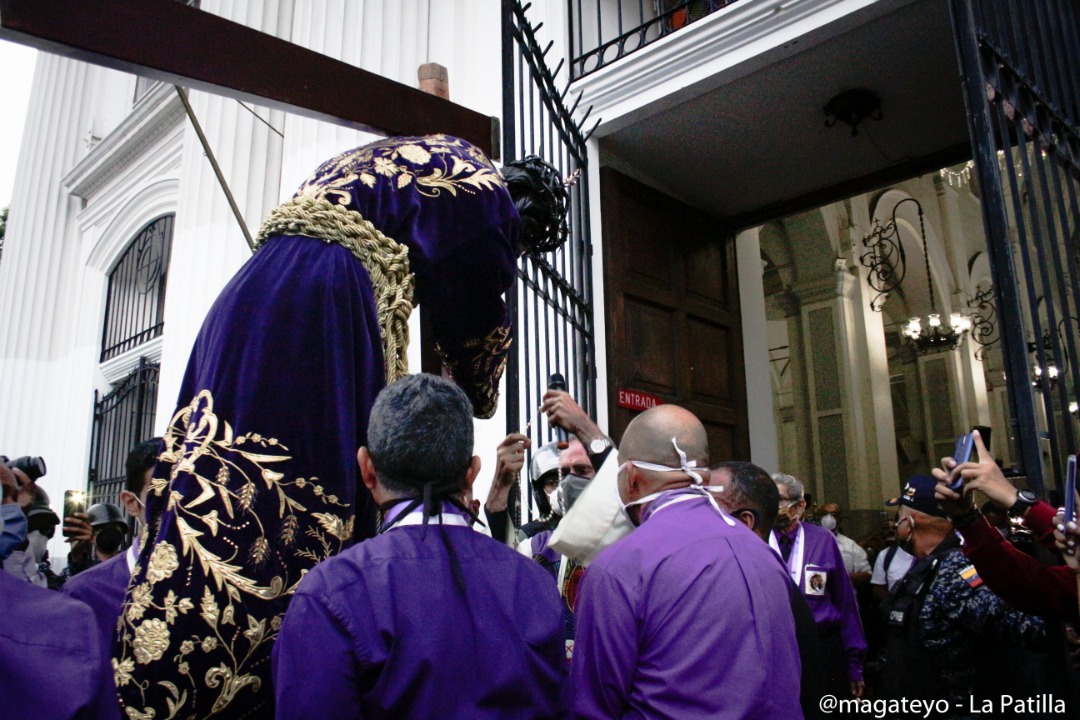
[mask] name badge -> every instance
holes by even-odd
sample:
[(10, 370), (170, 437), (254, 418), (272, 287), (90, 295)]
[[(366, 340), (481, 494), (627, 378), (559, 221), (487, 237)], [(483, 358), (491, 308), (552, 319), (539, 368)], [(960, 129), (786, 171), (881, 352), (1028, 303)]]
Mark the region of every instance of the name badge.
[(816, 567), (816, 566), (807, 565), (804, 574), (804, 594), (808, 596), (821, 596), (825, 594), (827, 578), (827, 571)]

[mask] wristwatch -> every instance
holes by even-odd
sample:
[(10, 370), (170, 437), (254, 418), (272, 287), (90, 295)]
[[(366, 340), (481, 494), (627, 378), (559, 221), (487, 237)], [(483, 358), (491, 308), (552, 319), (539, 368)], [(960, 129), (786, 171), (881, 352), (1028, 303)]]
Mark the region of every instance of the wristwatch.
[(592, 455), (598, 455), (614, 445), (608, 437), (604, 436), (603, 437), (597, 438), (591, 441), (589, 446), (589, 450)]
[(1037, 503), (1037, 496), (1030, 490), (1026, 489), (1022, 489), (1017, 491), (1017, 497), (1015, 502), (1009, 510), (1009, 515), (1014, 516), (1022, 516), (1026, 511)]

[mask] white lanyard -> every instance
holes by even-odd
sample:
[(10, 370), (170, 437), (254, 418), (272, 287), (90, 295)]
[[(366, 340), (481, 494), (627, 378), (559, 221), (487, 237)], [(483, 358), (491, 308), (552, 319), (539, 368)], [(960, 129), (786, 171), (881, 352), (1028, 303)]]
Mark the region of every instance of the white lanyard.
[[(689, 486), (694, 492), (684, 494), (677, 496), (658, 505), (651, 512), (650, 517), (664, 509), (679, 503), (702, 498), (706, 499), (710, 504), (725, 521), (730, 526), (735, 526), (736, 522), (721, 509), (705, 487), (698, 485)], [(689, 488), (681, 488), (678, 490), (685, 490)], [(677, 490), (665, 492), (677, 492)], [(652, 502), (657, 503), (658, 499)]]
[[(433, 515), (429, 517), (428, 524), (439, 524), (451, 526), (457, 526), (470, 527), (469, 519), (459, 514), (452, 512), (446, 512), (439, 515)], [(397, 520), (386, 530), (392, 530), (398, 527), (422, 525), (424, 516), (422, 509), (416, 509)]]
[[(799, 526), (787, 564), (791, 576), (797, 586), (800, 584), (803, 571), (804, 543), (804, 530), (800, 521)], [(782, 556), (777, 538), (776, 530), (770, 535), (769, 544), (782, 558)]]

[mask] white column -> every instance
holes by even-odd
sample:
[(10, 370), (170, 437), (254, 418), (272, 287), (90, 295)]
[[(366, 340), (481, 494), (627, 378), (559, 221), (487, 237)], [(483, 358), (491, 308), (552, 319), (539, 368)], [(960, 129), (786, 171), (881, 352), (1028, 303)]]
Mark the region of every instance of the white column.
[(739, 287), (746, 386), (748, 428), (750, 441), (751, 461), (764, 468), (775, 469), (779, 465), (778, 437), (774, 414), (763, 278), (763, 274), (758, 227), (740, 232), (735, 239)]
[[(64, 488), (84, 487), (86, 475), (87, 426), (92, 407), (92, 378), (75, 363), (80, 322), (76, 299), (80, 296), (82, 277), (76, 217), (82, 205), (63, 188), (60, 180), (87, 153), (83, 140), (94, 98), (88, 87), (89, 65), (46, 53), (39, 53), (23, 136), (0, 271), (0, 454), (43, 456), (49, 472), (41, 484), (59, 510)], [(54, 556), (63, 552), (63, 543), (58, 538), (51, 549)]]
[(853, 296), (853, 313), (860, 330), (857, 362), (865, 368), (864, 387), (859, 393), (863, 416), (867, 421), (864, 440), (867, 448), (867, 475), (850, 494), (859, 508), (880, 509), (879, 499), (886, 500), (895, 496), (900, 483), (888, 355), (882, 313), (870, 310), (870, 302), (876, 293), (868, 285), (869, 270), (859, 262), (859, 257), (867, 250), (861, 243), (872, 227), (868, 196), (864, 195), (850, 199), (851, 221), (849, 228), (849, 240), (853, 253), (852, 261), (857, 273)]
[[(156, 424), (158, 431), (163, 430), (177, 405), (177, 395), (192, 346), (206, 314), (222, 288), (252, 254), (190, 122), (185, 130), (182, 178), (170, 267)], [(284, 125), (284, 113), (251, 106), (258, 118), (234, 99), (193, 90), (189, 94), (194, 111), (252, 236), (256, 234), (264, 217), (278, 203), (281, 166), (282, 139), (277, 133)], [(292, 0), (229, 2), (225, 0), (203, 0), (202, 9), (273, 35), (289, 38), (292, 15)]]

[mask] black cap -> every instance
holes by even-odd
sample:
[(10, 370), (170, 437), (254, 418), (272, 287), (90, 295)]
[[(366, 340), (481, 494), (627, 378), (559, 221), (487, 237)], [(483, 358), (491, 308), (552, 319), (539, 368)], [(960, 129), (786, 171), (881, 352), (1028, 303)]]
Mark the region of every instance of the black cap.
[(946, 513), (941, 509), (935, 496), (937, 481), (933, 476), (915, 475), (909, 478), (900, 496), (888, 500), (884, 504), (890, 507), (905, 505), (918, 512), (937, 517), (947, 517)]

